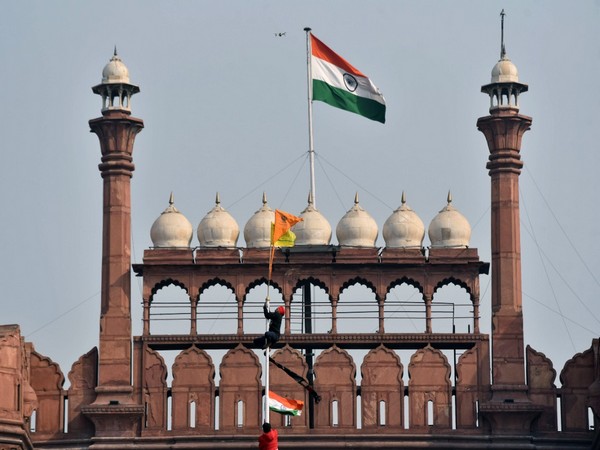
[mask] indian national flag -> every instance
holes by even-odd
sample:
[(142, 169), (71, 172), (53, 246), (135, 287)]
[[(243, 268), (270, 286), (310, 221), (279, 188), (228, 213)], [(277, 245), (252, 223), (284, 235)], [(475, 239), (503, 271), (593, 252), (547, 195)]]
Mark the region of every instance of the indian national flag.
[(363, 116), (385, 124), (385, 101), (379, 90), (369, 78), (311, 34), (311, 74), (313, 91), (311, 99), (322, 101), (331, 105)]
[(268, 401), (270, 410), (285, 415), (300, 416), (302, 412), (304, 405), (304, 401), (285, 398), (278, 395), (272, 391), (269, 390), (269, 396)]

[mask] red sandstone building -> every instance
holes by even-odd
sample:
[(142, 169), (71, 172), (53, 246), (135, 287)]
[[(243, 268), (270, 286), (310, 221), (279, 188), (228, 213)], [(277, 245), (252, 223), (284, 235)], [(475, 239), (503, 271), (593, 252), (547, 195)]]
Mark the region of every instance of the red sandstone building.
[[(423, 247), (424, 226), (404, 201), (384, 225), (385, 248), (375, 248), (369, 215), (356, 203), (337, 227), (338, 245), (330, 245), (331, 230), (309, 200), (294, 248), (276, 251), (271, 288), (287, 306), (283, 333), (272, 359), (304, 377), (321, 397), (318, 404), (301, 385), (271, 365), (271, 388), (280, 394), (306, 401), (306, 413), (290, 420), (272, 414), (271, 421), (279, 430), (281, 449), (364, 448), (520, 448), (579, 449), (600, 447), (600, 438), (589, 417), (597, 422), (600, 411), (600, 345), (598, 339), (570, 359), (560, 371), (560, 388), (556, 387), (556, 370), (545, 355), (523, 344), (519, 212), (519, 175), (523, 165), (520, 154), (522, 135), (530, 128), (532, 119), (519, 113), (518, 99), (528, 86), (519, 82), (516, 68), (503, 52), (493, 69), (491, 83), (481, 88), (490, 98), (490, 114), (476, 121), (490, 148), (487, 166), (491, 180), (491, 268), (492, 290), (491, 335), (481, 333), (479, 323), (480, 275), (489, 271), (490, 264), (479, 259), (477, 249), (468, 247), (469, 227), (450, 202), (429, 226), (430, 247)], [(99, 345), (80, 357), (66, 373), (71, 385), (64, 390), (65, 371), (22, 339), (18, 325), (0, 326), (0, 450), (27, 449), (138, 449), (256, 448), (263, 400), (262, 363), (252, 343), (257, 334), (246, 331), (247, 297), (255, 287), (265, 285), (269, 227), (273, 212), (266, 202), (245, 227), (246, 248), (237, 247), (239, 227), (218, 202), (198, 228), (199, 247), (191, 247), (192, 227), (171, 203), (152, 228), (153, 247), (145, 251), (142, 265), (130, 265), (130, 182), (132, 178), (134, 139), (145, 125), (131, 114), (131, 97), (140, 90), (129, 82), (128, 71), (116, 54), (104, 69), (102, 83), (92, 89), (102, 97), (102, 116), (88, 122), (100, 141), (103, 194), (103, 248), (101, 308)], [(465, 332), (440, 332), (435, 326), (435, 292), (450, 283), (464, 288), (470, 300), (469, 326)], [(378, 325), (376, 330), (343, 332), (340, 326), (343, 293), (354, 284), (367, 287), (373, 294), (372, 310)], [(179, 286), (186, 294), (183, 310), (185, 333), (153, 334), (158, 292), (169, 286)], [(412, 286), (418, 294), (420, 332), (404, 333), (386, 312), (387, 293), (399, 285)], [(207, 333), (199, 321), (206, 312), (202, 296), (212, 286), (223, 286), (232, 292), (231, 316), (236, 327)], [(131, 280), (132, 270), (143, 279), (143, 335), (131, 336)], [(327, 332), (312, 330), (313, 286), (326, 294)], [(170, 367), (160, 353), (165, 351), (178, 354)], [(211, 350), (221, 350), (221, 359), (212, 359)], [(360, 361), (352, 356), (355, 349), (364, 351)], [(302, 322), (300, 333), (293, 325)]]

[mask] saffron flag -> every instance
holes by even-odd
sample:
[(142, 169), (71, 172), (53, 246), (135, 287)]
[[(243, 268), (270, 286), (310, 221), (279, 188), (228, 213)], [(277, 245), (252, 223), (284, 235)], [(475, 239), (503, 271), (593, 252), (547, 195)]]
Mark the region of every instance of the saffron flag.
[(311, 54), (312, 100), (318, 100), (338, 108), (353, 112), (373, 120), (385, 123), (385, 114), (386, 108), (384, 98), (378, 89), (369, 78), (311, 34)]
[(272, 391), (269, 390), (269, 395), (268, 402), (270, 410), (281, 414), (295, 416), (300, 416), (302, 412), (304, 405), (304, 401), (285, 398), (278, 395)]
[(275, 221), (272, 225), (271, 244), (275, 246), (284, 246), (289, 247), (294, 245), (295, 235), (291, 232), (290, 228), (297, 223), (303, 220), (303, 219), (286, 212), (279, 210), (275, 210)]

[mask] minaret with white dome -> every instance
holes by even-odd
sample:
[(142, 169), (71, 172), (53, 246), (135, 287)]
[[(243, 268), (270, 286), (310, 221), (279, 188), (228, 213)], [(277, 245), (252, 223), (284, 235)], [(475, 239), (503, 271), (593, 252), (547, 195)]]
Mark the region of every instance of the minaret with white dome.
[[(529, 411), (529, 403), (526, 392), (522, 302), (521, 260), (519, 198), (519, 177), (523, 164), (520, 154), (522, 136), (531, 127), (532, 119), (520, 114), (516, 99), (519, 93), (527, 91), (527, 85), (519, 82), (516, 67), (506, 58), (502, 32), (501, 59), (492, 69), (492, 82), (482, 87), (482, 91), (494, 98), (508, 97), (508, 103), (501, 100), (490, 108), (490, 115), (478, 119), (477, 127), (485, 136), (489, 149), (489, 159), (486, 166), (491, 178), (491, 242), (492, 260), (491, 264), (492, 341), (492, 379), (494, 386), (493, 398), (489, 404), (482, 404), (480, 410), (491, 423), (501, 423), (503, 414), (508, 416), (519, 414), (520, 421), (533, 420), (534, 411)], [(504, 21), (504, 12), (502, 12), (502, 25)]]
[(99, 138), (102, 156), (99, 168), (103, 182), (103, 224), (100, 333), (98, 356), (97, 396), (94, 403), (81, 411), (94, 422), (97, 435), (103, 435), (104, 429), (110, 429), (115, 418), (105, 414), (109, 410), (118, 415), (124, 435), (133, 434), (137, 419), (143, 415), (144, 406), (135, 404), (132, 395), (133, 391), (131, 377), (132, 367), (131, 294), (131, 190), (130, 183), (134, 169), (133, 152), (135, 137), (145, 127), (142, 120), (131, 116), (130, 104), (131, 96), (139, 91), (138, 87), (130, 83), (128, 70), (116, 53), (116, 48), (113, 56), (102, 72), (102, 82), (92, 88), (93, 92), (102, 96), (102, 116), (89, 121), (90, 128)]

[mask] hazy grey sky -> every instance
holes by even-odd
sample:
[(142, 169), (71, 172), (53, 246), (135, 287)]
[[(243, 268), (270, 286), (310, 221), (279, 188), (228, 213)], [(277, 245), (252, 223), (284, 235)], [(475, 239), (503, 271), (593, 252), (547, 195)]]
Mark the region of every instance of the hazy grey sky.
[[(359, 191), (361, 205), (377, 220), (380, 231), (392, 211), (400, 205), (401, 191), (426, 225), (445, 204), (450, 189), (456, 206), (474, 227), (470, 245), (478, 248), (481, 259), (490, 262), (489, 177), (485, 168), (488, 152), (483, 135), (476, 128), (477, 117), (488, 115), (489, 99), (479, 88), (490, 81), (490, 73), (500, 54), (500, 9), (506, 9), (505, 38), (507, 52), (530, 91), (520, 97), (521, 113), (533, 117), (532, 129), (523, 138), (522, 155), (525, 167), (520, 179), (525, 341), (554, 360), (557, 373), (574, 353), (586, 350), (600, 333), (600, 235), (598, 228), (600, 113), (600, 2), (596, 1), (327, 1), (107, 1), (99, 3), (75, 1), (35, 1), (3, 2), (0, 18), (0, 99), (0, 187), (6, 201), (2, 209), (0, 323), (17, 323), (38, 351), (60, 363), (65, 376), (78, 357), (97, 344), (100, 291), (102, 180), (97, 168), (101, 156), (97, 137), (89, 132), (87, 121), (100, 115), (101, 99), (89, 89), (100, 82), (102, 69), (112, 55), (114, 44), (130, 71), (131, 81), (142, 89), (132, 100), (133, 115), (144, 120), (146, 127), (136, 140), (132, 186), (133, 262), (141, 262), (143, 250), (151, 245), (149, 229), (175, 192), (175, 204), (195, 226), (213, 206), (216, 192), (242, 229), (267, 192), (270, 205), (298, 214), (305, 207), (308, 190), (305, 26), (312, 27), (314, 34), (371, 78), (387, 100), (387, 123), (382, 125), (320, 103), (314, 104), (314, 134), (317, 157), (317, 206), (334, 228)], [(135, 335), (142, 331), (139, 280), (134, 280), (132, 306)], [(489, 331), (489, 275), (481, 277), (484, 331)]]

